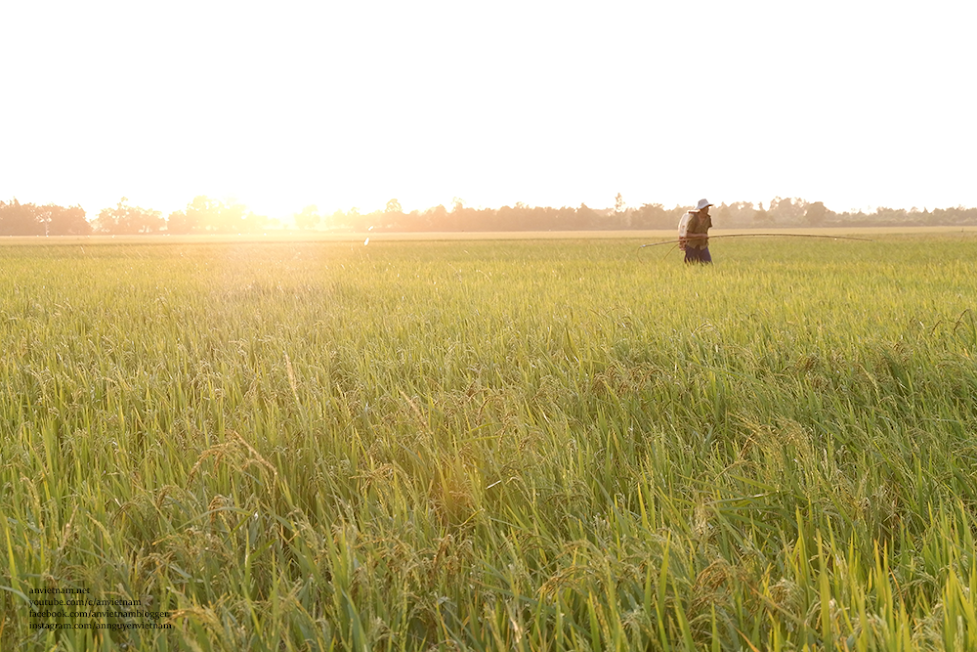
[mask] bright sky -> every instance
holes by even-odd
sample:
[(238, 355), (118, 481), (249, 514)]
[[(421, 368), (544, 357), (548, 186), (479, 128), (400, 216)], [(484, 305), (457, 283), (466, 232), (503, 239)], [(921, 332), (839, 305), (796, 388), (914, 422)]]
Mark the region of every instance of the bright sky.
[(820, 200), (833, 210), (977, 206), (977, 56), (974, 49), (977, 3), (972, 0), (708, 0), (515, 0), (254, 1), (242, 0), (4, 0), (0, 6), (0, 199), (84, 206), (90, 218), (120, 200), (167, 213), (182, 208), (196, 195), (239, 200), (258, 213), (278, 218), (315, 203), (322, 210), (377, 210), (396, 197), (408, 212), (462, 199), (469, 206), (497, 207), (507, 204), (610, 207), (619, 191), (628, 204), (765, 201), (776, 196)]

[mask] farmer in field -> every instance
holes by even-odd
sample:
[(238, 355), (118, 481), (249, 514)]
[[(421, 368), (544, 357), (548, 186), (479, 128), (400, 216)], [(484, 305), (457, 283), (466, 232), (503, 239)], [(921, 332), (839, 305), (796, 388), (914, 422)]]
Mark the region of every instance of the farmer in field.
[(708, 247), (708, 231), (712, 226), (711, 218), (709, 214), (709, 208), (712, 204), (704, 198), (698, 201), (696, 208), (689, 211), (683, 215), (679, 225), (679, 247), (685, 251), (685, 263), (712, 263)]

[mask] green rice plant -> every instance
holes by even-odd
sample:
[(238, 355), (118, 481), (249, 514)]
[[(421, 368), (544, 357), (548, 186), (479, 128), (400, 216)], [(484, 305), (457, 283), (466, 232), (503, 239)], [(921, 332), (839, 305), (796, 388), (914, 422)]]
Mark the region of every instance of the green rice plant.
[[(909, 650), (977, 648), (975, 545), (977, 490), (977, 321), (973, 309), (977, 241), (955, 236), (889, 236), (876, 242), (717, 240), (713, 267), (684, 267), (671, 252), (636, 253), (628, 239), (434, 242), (200, 242), (0, 246), (0, 547), (0, 649), (502, 650)], [(39, 589), (80, 590), (98, 600), (134, 603), (143, 615), (32, 617)], [(160, 628), (81, 628), (93, 624)]]

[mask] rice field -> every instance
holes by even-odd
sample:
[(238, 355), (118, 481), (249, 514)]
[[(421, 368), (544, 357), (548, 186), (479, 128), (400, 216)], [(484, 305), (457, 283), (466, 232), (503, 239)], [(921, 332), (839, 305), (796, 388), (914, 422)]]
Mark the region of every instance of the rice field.
[[(636, 250), (641, 241), (629, 239), (318, 242), (139, 242), (0, 245), (0, 650), (667, 650), (672, 651), (977, 650), (977, 240), (969, 234), (883, 235), (870, 242), (760, 238), (713, 241), (714, 266), (687, 268), (669, 246)], [(39, 617), (40, 600), (62, 599), (83, 594), (85, 612)]]

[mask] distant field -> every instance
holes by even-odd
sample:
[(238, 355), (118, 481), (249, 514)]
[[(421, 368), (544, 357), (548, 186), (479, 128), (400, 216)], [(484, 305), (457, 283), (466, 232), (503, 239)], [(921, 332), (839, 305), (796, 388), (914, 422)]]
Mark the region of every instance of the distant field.
[[(348, 241), (273, 239), (0, 240), (0, 650), (977, 650), (977, 241), (974, 229), (890, 234), (873, 228), (870, 241), (739, 237), (713, 242), (714, 266), (687, 268), (673, 248), (637, 246), (673, 233), (466, 234), (355, 237)], [(42, 605), (77, 594), (37, 593), (37, 589), (82, 591), (85, 605)]]
[[(271, 231), (259, 234), (226, 235), (212, 235), (64, 236), (45, 237), (37, 236), (16, 236), (0, 238), (0, 245), (49, 243), (54, 244), (117, 243), (136, 244), (179, 243), (260, 242), (325, 242), (362, 241), (369, 236), (371, 241), (470, 241), (487, 240), (614, 239), (665, 240), (675, 237), (675, 229), (658, 230), (558, 231), (443, 232), (390, 233), (375, 231), (353, 233), (316, 231)], [(977, 227), (881, 227), (811, 228), (730, 229), (716, 228), (711, 231), (714, 236), (745, 233), (843, 235), (891, 235), (966, 234), (970, 236), (977, 234)]]

